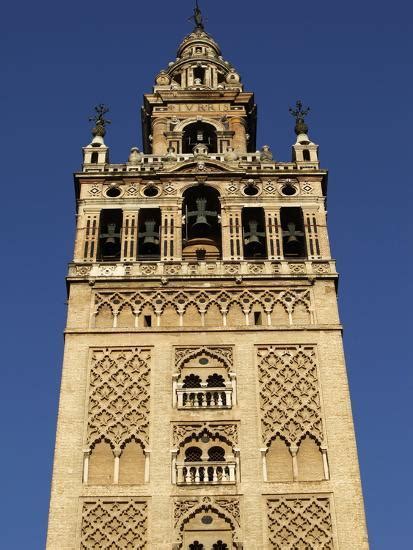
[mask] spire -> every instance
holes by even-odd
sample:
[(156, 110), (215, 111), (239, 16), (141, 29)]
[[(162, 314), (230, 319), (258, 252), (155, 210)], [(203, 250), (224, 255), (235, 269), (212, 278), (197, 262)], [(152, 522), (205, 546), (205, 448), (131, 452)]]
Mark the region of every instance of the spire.
[(195, 29), (193, 30), (204, 30), (204, 21), (202, 13), (200, 8), (199, 7), (198, 0), (196, 0), (196, 5), (193, 11), (193, 15), (189, 18), (189, 20), (193, 20), (195, 24)]
[(318, 168), (319, 166), (318, 151), (318, 146), (309, 139), (308, 135), (308, 127), (305, 121), (305, 118), (308, 114), (311, 108), (307, 107), (304, 108), (302, 102), (298, 100), (295, 108), (289, 108), (289, 111), (296, 121), (295, 126), (295, 132), (297, 136), (296, 142), (293, 146), (293, 162), (296, 162), (298, 167), (304, 167), (306, 168), (311, 167)]
[(301, 134), (306, 135), (308, 132), (308, 127), (305, 122), (305, 118), (308, 114), (311, 108), (308, 107), (304, 108), (302, 103), (299, 99), (296, 103), (296, 108), (290, 108), (289, 111), (291, 115), (295, 117), (296, 121), (295, 128), (295, 132), (298, 137)]
[(108, 154), (109, 150), (104, 141), (104, 137), (106, 134), (106, 125), (111, 124), (111, 121), (105, 118), (105, 114), (109, 112), (109, 108), (103, 104), (95, 105), (95, 114), (89, 118), (89, 122), (94, 122), (94, 126), (91, 131), (93, 138), (90, 144), (83, 148), (84, 161), (83, 166), (86, 170), (93, 168), (93, 170), (98, 169), (102, 169), (109, 160)]

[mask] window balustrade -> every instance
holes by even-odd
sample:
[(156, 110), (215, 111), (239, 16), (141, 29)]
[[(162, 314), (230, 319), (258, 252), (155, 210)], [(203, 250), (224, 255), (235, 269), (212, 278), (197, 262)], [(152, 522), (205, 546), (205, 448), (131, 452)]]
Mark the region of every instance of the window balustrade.
[(219, 408), (232, 408), (232, 382), (225, 383), (225, 387), (207, 387), (207, 384), (201, 384), (201, 388), (184, 388), (182, 383), (177, 383), (177, 405), (178, 409)]
[(177, 485), (196, 485), (235, 484), (236, 482), (236, 462), (190, 462), (192, 463), (177, 464)]

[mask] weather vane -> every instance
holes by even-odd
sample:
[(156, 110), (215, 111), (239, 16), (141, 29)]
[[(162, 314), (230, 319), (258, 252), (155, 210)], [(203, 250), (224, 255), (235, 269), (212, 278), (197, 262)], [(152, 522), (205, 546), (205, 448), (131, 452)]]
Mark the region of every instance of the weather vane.
[(310, 111), (309, 107), (304, 108), (302, 103), (299, 99), (296, 103), (296, 108), (289, 108), (289, 111), (293, 117), (294, 116), (296, 120), (295, 131), (297, 135), (302, 134), (307, 134), (308, 130), (308, 127), (305, 122), (305, 118)]
[(196, 6), (195, 6), (193, 15), (189, 18), (189, 20), (193, 20), (195, 24), (195, 28), (197, 29), (204, 30), (204, 21), (202, 13), (200, 8), (199, 7), (198, 0), (196, 0)]
[(111, 124), (110, 120), (105, 119), (104, 115), (109, 112), (109, 108), (104, 104), (100, 104), (95, 107), (95, 115), (89, 118), (89, 122), (93, 122), (96, 124), (92, 130), (92, 134), (95, 136), (105, 136), (106, 132), (106, 125)]

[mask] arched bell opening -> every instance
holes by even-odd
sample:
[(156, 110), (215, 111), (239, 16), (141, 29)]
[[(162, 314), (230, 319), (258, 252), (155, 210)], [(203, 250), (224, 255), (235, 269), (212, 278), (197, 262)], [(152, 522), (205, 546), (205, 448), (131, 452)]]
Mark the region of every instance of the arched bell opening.
[(297, 207), (283, 207), (281, 210), (281, 220), (284, 257), (289, 258), (306, 258), (306, 249), (304, 223), (302, 209)]
[(216, 129), (213, 125), (199, 121), (194, 123), (190, 124), (185, 127), (183, 132), (182, 151), (185, 154), (193, 153), (194, 146), (201, 144), (207, 147), (209, 153), (217, 153), (217, 136)]
[(191, 260), (216, 260), (220, 258), (221, 254), (221, 218), (220, 214), (221, 210), (219, 194), (216, 190), (210, 187), (199, 186), (189, 188), (184, 194), (183, 211), (183, 258)]
[(160, 259), (160, 237), (161, 215), (160, 209), (142, 209), (139, 213), (138, 240), (138, 259), (141, 261), (155, 261)]
[(266, 235), (265, 228), (265, 216), (263, 208), (243, 208), (242, 213), (242, 220), (244, 240), (244, 258), (249, 259), (265, 259), (267, 256)]
[(121, 254), (121, 234), (123, 219), (123, 212), (119, 209), (104, 209), (100, 214), (98, 259), (101, 261), (107, 261), (111, 262), (120, 260)]

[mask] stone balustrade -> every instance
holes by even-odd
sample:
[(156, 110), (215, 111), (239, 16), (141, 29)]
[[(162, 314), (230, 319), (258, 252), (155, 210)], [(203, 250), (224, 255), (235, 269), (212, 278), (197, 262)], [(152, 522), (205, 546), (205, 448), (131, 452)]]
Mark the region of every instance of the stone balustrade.
[[(183, 388), (182, 384), (178, 384), (177, 391), (177, 405), (178, 409), (219, 408), (232, 408), (232, 387), (209, 388), (202, 384), (203, 387), (199, 388)], [(228, 383), (229, 386), (232, 383)]]
[(177, 464), (177, 485), (201, 485), (236, 484), (236, 462), (195, 462), (193, 463)]

